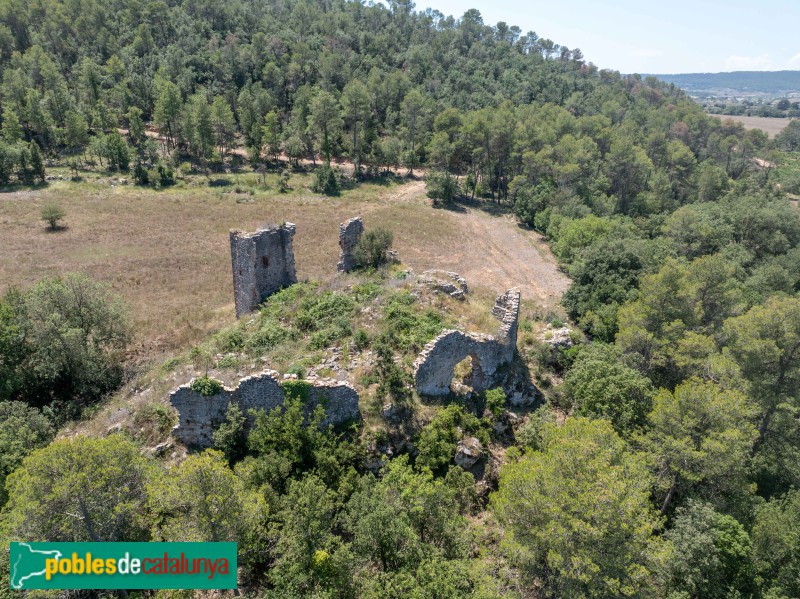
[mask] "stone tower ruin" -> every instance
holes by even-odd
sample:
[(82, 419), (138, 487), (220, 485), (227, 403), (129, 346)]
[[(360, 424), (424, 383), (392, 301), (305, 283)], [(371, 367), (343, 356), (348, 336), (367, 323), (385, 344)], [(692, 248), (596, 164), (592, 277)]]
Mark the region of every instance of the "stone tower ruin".
[(230, 237), (236, 318), (253, 311), (270, 295), (281, 289), (297, 282), (293, 249), (293, 238), (296, 228), (294, 223), (286, 223), (279, 226), (268, 226), (253, 233), (231, 230)]
[(340, 239), (339, 243), (341, 248), (340, 259), (337, 265), (338, 272), (350, 272), (356, 266), (353, 252), (363, 233), (364, 229), (363, 223), (360, 217), (355, 217), (340, 225)]

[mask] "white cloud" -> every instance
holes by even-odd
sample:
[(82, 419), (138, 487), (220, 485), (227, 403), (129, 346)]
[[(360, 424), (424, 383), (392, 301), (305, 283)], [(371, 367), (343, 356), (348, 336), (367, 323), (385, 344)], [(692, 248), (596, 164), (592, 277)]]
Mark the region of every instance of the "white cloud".
[(798, 53), (791, 58), (790, 58), (787, 64), (787, 65), (790, 69), (799, 68), (800, 68), (800, 53)]
[(768, 54), (763, 54), (758, 56), (743, 56), (733, 55), (727, 58), (725, 62), (725, 69), (729, 71), (764, 71), (773, 69), (771, 58)]

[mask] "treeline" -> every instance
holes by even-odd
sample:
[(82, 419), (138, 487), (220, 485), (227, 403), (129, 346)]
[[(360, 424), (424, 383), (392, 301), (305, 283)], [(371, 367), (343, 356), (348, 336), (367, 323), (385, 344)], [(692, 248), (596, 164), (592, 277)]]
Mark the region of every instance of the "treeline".
[(774, 118), (796, 118), (800, 117), (800, 102), (791, 102), (787, 99), (782, 99), (777, 102), (765, 104), (751, 102), (735, 103), (723, 103), (715, 102), (708, 107), (709, 112), (717, 115), (734, 116), (750, 116)]
[[(434, 11), (414, 12), (412, 3), (367, 6), (354, 2), (177, 2), (151, 2), (139, 9), (120, 2), (59, 3), (6, 0), (0, 6), (0, 56), (2, 111), (27, 140), (33, 140), (46, 152), (103, 158), (104, 152), (95, 139), (120, 128), (144, 164), (151, 167), (162, 156), (174, 164), (187, 157), (218, 166), (234, 146), (244, 144), (253, 159), (347, 158), (376, 172), (383, 166), (404, 165), (411, 169), (423, 164), (469, 176), (469, 193), (496, 196), (534, 195), (544, 182), (584, 195), (614, 197), (623, 212), (657, 172), (691, 177), (696, 162), (722, 159), (731, 169), (732, 152), (743, 157), (766, 141), (757, 134), (724, 129), (707, 118), (681, 92), (654, 79), (626, 78), (583, 62), (583, 54), (503, 23), (488, 27), (476, 10), (470, 10), (457, 20)], [(604, 176), (589, 189), (573, 189), (586, 173)], [(127, 168), (126, 160), (107, 159), (109, 168)], [(160, 142), (147, 135), (147, 122), (159, 130)], [(679, 202), (687, 191), (675, 189)], [(586, 164), (601, 166), (595, 174)]]
[(457, 20), (434, 11), (414, 12), (410, 3), (367, 6), (354, 2), (233, 2), (220, 6), (213, 2), (150, 3), (137, 11), (124, 3), (102, 2), (82, 3), (80, 8), (57, 2), (29, 3), (7, 0), (0, 5), (2, 121), (50, 154), (67, 156), (77, 169), (84, 159), (112, 170), (134, 168), (137, 182), (171, 181), (171, 171), (188, 159), (219, 170), (232, 150), (242, 145), (253, 162), (348, 159), (357, 165), (357, 174), (375, 175), (388, 166), (432, 168), (433, 195), (448, 200), (460, 191), (450, 177), (461, 176), (460, 192), (514, 203), (522, 219), (533, 224), (533, 213), (545, 203), (589, 205), (590, 210), (632, 214), (665, 210), (683, 203), (700, 185), (701, 172), (720, 165), (735, 179), (747, 169), (750, 157), (767, 143), (766, 136), (710, 119), (678, 89), (651, 78), (627, 77), (586, 64), (579, 49), (572, 50), (502, 23), (488, 27), (476, 10), (470, 10)]

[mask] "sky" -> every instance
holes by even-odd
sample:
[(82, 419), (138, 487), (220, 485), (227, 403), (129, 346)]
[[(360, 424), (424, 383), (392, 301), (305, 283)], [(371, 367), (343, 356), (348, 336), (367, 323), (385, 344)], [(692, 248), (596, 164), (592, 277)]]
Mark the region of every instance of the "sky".
[(585, 58), (599, 67), (617, 70), (623, 73), (645, 73), (662, 74), (748, 70), (800, 70), (800, 0), (772, 0), (766, 3), (755, 0), (615, 0), (611, 1), (595, 0), (415, 0), (417, 10), (432, 8), (457, 18), (470, 8), (479, 9), (487, 26), (502, 21), (519, 26), (523, 33), (534, 31), (540, 36), (572, 49), (580, 48)]

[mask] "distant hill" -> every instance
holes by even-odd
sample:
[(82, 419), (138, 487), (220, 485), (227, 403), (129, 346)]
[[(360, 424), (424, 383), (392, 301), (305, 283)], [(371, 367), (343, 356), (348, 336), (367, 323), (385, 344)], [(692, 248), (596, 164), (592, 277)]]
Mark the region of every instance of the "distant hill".
[(672, 83), (687, 91), (690, 95), (703, 97), (710, 96), (734, 97), (738, 96), (759, 97), (782, 97), (793, 93), (800, 94), (800, 71), (777, 71), (773, 72), (755, 71), (736, 71), (738, 72), (715, 73), (661, 74), (653, 76), (665, 82)]

